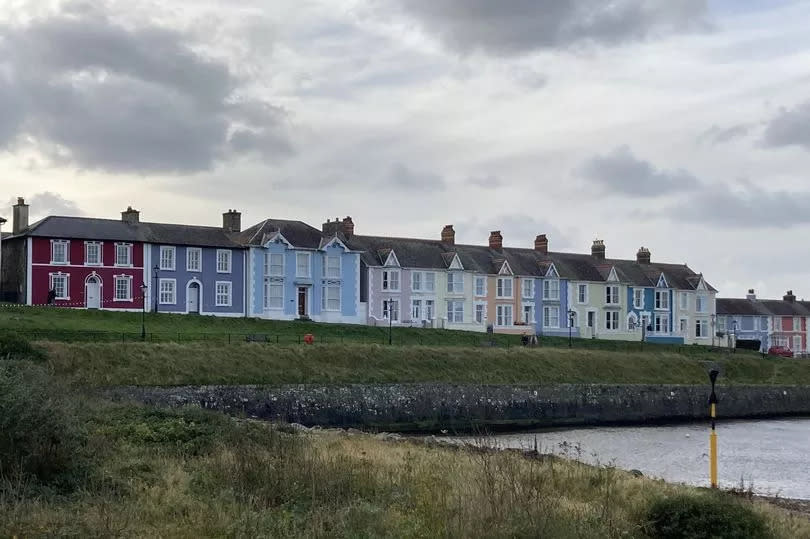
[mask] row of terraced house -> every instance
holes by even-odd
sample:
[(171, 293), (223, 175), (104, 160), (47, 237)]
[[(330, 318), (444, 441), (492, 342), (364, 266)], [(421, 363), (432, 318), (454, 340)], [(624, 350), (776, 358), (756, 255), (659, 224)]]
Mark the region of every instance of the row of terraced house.
[[(501, 232), (493, 231), (484, 245), (457, 245), (453, 225), (446, 225), (433, 240), (359, 235), (351, 218), (327, 220), (319, 230), (301, 221), (269, 219), (243, 230), (239, 211), (224, 212), (221, 227), (142, 222), (138, 211), (128, 208), (119, 219), (50, 216), (29, 225), (29, 206), (20, 198), (13, 208), (12, 232), (2, 237), (2, 278), (0, 282), (3, 300), (17, 303), (95, 309), (151, 311), (288, 320), (300, 318), (323, 322), (426, 327), (507, 333), (661, 342), (711, 344), (727, 317), (717, 318), (717, 291), (687, 265), (653, 262), (650, 250), (642, 247), (634, 260), (608, 258), (604, 242), (595, 240), (589, 254), (550, 252), (548, 236), (541, 234), (526, 248), (504, 247)], [(748, 324), (740, 318), (740, 332)]]

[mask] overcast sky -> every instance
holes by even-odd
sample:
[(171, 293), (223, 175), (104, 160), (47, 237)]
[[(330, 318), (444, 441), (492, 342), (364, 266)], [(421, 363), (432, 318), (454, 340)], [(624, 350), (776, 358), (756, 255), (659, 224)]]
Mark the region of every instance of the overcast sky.
[(241, 209), (245, 227), (267, 217), (305, 220), (317, 227), (327, 218), (353, 216), (357, 233), (438, 238), (444, 224), (454, 224), (459, 242), (486, 243), (489, 230), (501, 229), (505, 245), (532, 247), (535, 234), (548, 233), (551, 250), (588, 252), (593, 238), (605, 239), (608, 257), (633, 257), (642, 244), (650, 249), (654, 260), (688, 264), (727, 296), (742, 296), (749, 287), (774, 298), (789, 288), (810, 300), (810, 31), (810, 2), (778, 0), (498, 0), (248, 0), (92, 1), (0, 0), (0, 215), (7, 214), (16, 195), (29, 199), (33, 219), (52, 213), (116, 218), (128, 204), (141, 210), (143, 220), (218, 225), (225, 209)]

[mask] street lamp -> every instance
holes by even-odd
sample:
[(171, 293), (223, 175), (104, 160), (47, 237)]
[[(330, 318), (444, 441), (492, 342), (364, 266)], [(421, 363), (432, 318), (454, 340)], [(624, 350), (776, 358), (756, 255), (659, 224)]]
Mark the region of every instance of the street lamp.
[(159, 290), (158, 281), (159, 273), (160, 269), (158, 265), (156, 264), (153, 269), (153, 273), (154, 285), (153, 289), (154, 301), (154, 310), (156, 314), (158, 311), (158, 302)]
[(736, 353), (737, 330), (737, 320), (733, 320), (733, 353)]
[(388, 340), (388, 344), (392, 346), (392, 322), (393, 318), (392, 314), (393, 304), (393, 298), (389, 298), (388, 305), (389, 332)]
[(573, 347), (572, 346), (572, 331), (574, 320), (576, 314), (574, 310), (573, 309), (569, 309), (568, 314), (569, 321), (568, 325), (569, 333), (569, 348)]
[(141, 338), (144, 342), (146, 337), (145, 320), (146, 293), (148, 288), (146, 283), (142, 283), (140, 288), (142, 293), (142, 324)]
[(2, 267), (2, 225), (6, 223), (7, 219), (0, 217), (0, 300), (1, 302), (3, 297), (2, 280), (2, 272), (3, 274)]

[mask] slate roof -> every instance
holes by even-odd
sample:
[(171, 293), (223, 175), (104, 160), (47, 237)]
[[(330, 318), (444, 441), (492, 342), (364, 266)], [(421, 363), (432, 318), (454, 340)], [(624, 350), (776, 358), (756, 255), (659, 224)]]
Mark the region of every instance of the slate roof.
[(766, 316), (810, 316), (810, 304), (807, 302), (790, 302), (783, 300), (779, 300), (755, 299), (755, 300), (731, 298), (717, 298), (716, 303), (717, 315)]
[(269, 238), (279, 232), (295, 247), (310, 249), (319, 249), (322, 245), (322, 240), (327, 237), (319, 230), (301, 221), (273, 219), (267, 219), (233, 236), (234, 240), (244, 245), (263, 245)]

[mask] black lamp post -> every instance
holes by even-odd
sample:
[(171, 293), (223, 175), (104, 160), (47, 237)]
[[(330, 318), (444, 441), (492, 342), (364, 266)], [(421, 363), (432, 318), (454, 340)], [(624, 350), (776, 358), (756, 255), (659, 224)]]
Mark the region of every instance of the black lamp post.
[(143, 282), (141, 286), (142, 298), (142, 323), (141, 340), (145, 340), (146, 336), (145, 321), (145, 314), (146, 296), (146, 292), (148, 288), (147, 284)]
[(569, 348), (573, 347), (572, 346), (572, 331), (574, 320), (575, 314), (576, 314), (574, 310), (573, 309), (569, 309), (568, 313), (569, 325), (568, 323), (569, 335)]
[(734, 320), (733, 325), (733, 348), (731, 352), (736, 353), (737, 330), (737, 320)]
[(159, 273), (160, 269), (158, 265), (156, 264), (153, 269), (153, 273), (154, 285), (153, 289), (154, 299), (154, 310), (156, 314), (158, 311), (158, 302), (159, 290), (158, 281)]
[(389, 298), (388, 307), (389, 329), (388, 344), (392, 346), (392, 322), (393, 318), (392, 314), (393, 304), (393, 298)]

